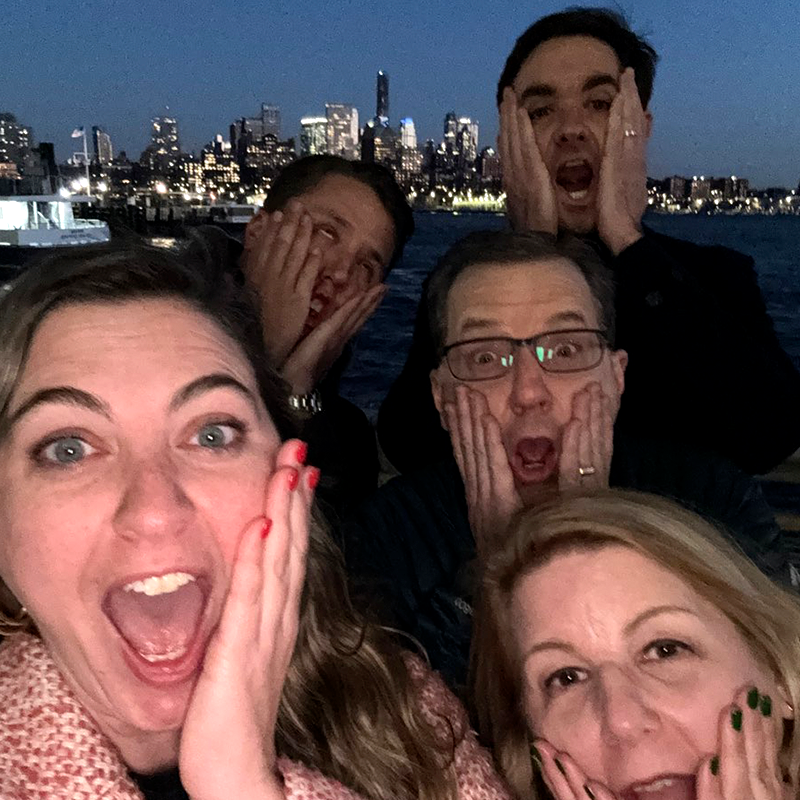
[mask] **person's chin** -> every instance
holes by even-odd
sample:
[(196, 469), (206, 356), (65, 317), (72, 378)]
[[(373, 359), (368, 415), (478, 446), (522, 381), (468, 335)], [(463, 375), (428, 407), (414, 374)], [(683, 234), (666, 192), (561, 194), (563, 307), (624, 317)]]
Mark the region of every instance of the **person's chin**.
[[(559, 227), (564, 230), (581, 235), (589, 234), (596, 229), (597, 213), (594, 198), (589, 198), (584, 201), (575, 201), (567, 197), (559, 197)], [(561, 194), (567, 194), (561, 190)]]

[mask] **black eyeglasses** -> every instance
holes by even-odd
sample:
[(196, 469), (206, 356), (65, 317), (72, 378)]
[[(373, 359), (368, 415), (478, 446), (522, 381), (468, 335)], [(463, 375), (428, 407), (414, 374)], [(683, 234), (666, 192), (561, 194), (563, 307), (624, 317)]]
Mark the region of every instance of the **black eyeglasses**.
[(527, 339), (516, 339), (508, 337), (493, 337), (468, 340), (454, 343), (444, 348), (443, 355), (452, 374), (456, 379), (466, 381), (479, 381), (499, 378), (509, 373), (513, 366), (516, 353), (520, 347), (527, 347), (545, 371), (556, 373), (570, 373), (591, 369), (599, 364), (608, 345), (603, 331), (591, 329), (570, 329), (544, 332)]

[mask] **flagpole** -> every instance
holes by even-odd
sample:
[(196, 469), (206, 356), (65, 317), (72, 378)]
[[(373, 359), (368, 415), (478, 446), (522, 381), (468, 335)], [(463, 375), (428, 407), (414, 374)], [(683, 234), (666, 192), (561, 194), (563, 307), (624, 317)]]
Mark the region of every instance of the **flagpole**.
[(86, 190), (87, 194), (87, 199), (90, 195), (90, 173), (88, 156), (87, 141), (85, 125), (82, 129), (83, 140), (84, 160), (85, 168), (86, 172), (87, 188)]

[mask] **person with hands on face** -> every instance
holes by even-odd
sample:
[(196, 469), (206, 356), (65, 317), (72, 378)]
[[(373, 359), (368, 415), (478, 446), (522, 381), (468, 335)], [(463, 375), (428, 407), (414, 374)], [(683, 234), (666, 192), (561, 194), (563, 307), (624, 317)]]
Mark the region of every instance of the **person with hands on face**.
[(487, 566), (474, 643), (473, 697), (480, 729), (517, 798), (525, 800), (546, 796), (559, 800), (741, 800), (795, 800), (800, 794), (800, 747), (796, 711), (800, 697), (800, 604), (797, 595), (772, 582), (709, 522), (668, 500), (644, 494), (617, 490), (558, 499), (522, 513)]
[[(631, 357), (618, 425), (634, 435), (666, 436), (731, 460), (749, 474), (768, 472), (800, 447), (800, 373), (778, 341), (760, 291), (751, 258), (724, 247), (698, 245), (656, 233), (641, 222), (647, 206), (646, 146), (654, 123), (649, 107), (658, 55), (617, 13), (603, 8), (575, 7), (541, 18), (519, 37), (506, 61), (496, 92), (501, 121), (498, 140), (509, 221), (514, 230), (579, 235), (591, 242), (612, 272), (616, 285), (617, 343)], [(404, 473), (445, 456), (450, 446), (433, 405), (420, 400), (429, 370), (432, 334), (423, 300), (420, 305), (406, 365), (381, 406), (377, 430), (384, 454)], [(686, 358), (686, 353), (703, 351), (707, 358)], [(748, 379), (741, 381), (742, 364), (747, 364)], [(406, 412), (413, 407), (413, 425)]]
[(615, 423), (625, 385), (629, 356), (616, 346), (613, 286), (608, 271), (591, 248), (581, 240), (535, 233), (487, 232), (472, 234), (451, 247), (430, 275), (426, 297), (432, 341), (430, 384), (433, 401), (452, 442), (452, 456), (428, 468), (391, 480), (347, 519), (341, 530), (349, 571), (364, 590), (376, 590), (388, 620), (423, 643), (433, 663), (459, 691), (465, 686), (478, 563), (504, 538), (506, 526), (516, 512), (566, 493), (618, 486), (641, 489), (673, 497), (729, 527), (740, 543), (767, 570), (789, 581), (790, 559), (774, 519), (756, 482), (716, 456), (674, 442), (633, 437), (616, 430)]
[(308, 447), (292, 435), (284, 382), (268, 367), (258, 313), (249, 296), (215, 261), (192, 262), (159, 249), (111, 244), (54, 255), (26, 271), (0, 301), (0, 487), (0, 634), (6, 637), (0, 646), (0, 796), (9, 800), (115, 797), (119, 800), (324, 799), (328, 800), (507, 799), (504, 789), (472, 733), (463, 709), (421, 660), (405, 652), (349, 602), (340, 554), (311, 508), (320, 469), (308, 464)]
[(369, 495), (377, 485), (378, 459), (374, 433), (364, 413), (339, 395), (338, 381), (349, 359), (349, 344), (378, 307), (387, 290), (385, 278), (398, 259), (414, 229), (413, 215), (403, 194), (390, 172), (380, 165), (349, 161), (329, 154), (303, 158), (283, 168), (271, 189), (262, 209), (248, 222), (242, 245), (209, 226), (196, 231), (190, 248), (210, 251), (258, 295), (266, 350), (271, 364), (291, 386), (290, 402), (302, 423), (302, 435), (309, 442), (310, 458), (323, 470), (318, 494), (337, 514)]

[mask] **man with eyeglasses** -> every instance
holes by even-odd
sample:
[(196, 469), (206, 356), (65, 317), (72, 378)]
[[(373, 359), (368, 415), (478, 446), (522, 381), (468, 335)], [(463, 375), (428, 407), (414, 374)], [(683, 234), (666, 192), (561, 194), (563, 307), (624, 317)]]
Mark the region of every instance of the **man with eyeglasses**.
[(532, 507), (563, 492), (619, 486), (671, 496), (728, 528), (745, 551), (768, 573), (787, 581), (790, 568), (777, 526), (755, 480), (720, 458), (666, 443), (615, 435), (614, 426), (624, 388), (627, 353), (616, 348), (613, 287), (608, 270), (589, 246), (579, 240), (532, 233), (491, 232), (473, 234), (452, 247), (431, 274), (426, 297), (434, 348), (430, 381), (434, 402), (451, 441), (454, 458), (392, 480), (354, 514), (341, 531), (348, 568), (357, 588), (376, 590), (387, 621), (420, 641), (434, 665), (457, 691), (466, 683), (476, 563), (493, 550), (494, 540), (504, 535), (509, 518), (522, 507)]

